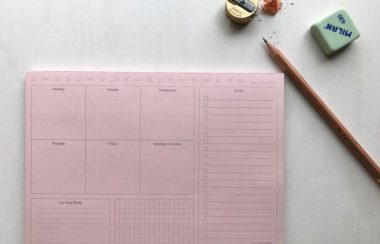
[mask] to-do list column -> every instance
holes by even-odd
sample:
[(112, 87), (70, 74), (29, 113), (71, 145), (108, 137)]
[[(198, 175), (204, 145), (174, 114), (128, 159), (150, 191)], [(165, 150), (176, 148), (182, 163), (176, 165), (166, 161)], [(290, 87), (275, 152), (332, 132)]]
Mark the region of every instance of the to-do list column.
[(228, 243), (232, 240), (247, 240), (247, 243), (276, 243), (272, 238), (276, 230), (275, 222), (276, 214), (276, 166), (277, 160), (276, 155), (277, 119), (277, 101), (275, 87), (262, 87), (258, 88), (250, 87), (206, 87), (200, 89), (200, 160), (201, 188), (200, 207), (201, 211), (200, 234), (203, 243), (217, 239), (222, 243)]

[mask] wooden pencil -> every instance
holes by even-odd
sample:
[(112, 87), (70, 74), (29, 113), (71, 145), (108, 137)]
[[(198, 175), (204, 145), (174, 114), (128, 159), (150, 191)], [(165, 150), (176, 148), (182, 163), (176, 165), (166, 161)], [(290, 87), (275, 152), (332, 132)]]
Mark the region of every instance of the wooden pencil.
[(281, 51), (272, 44), (263, 38), (266, 45), (270, 53), (270, 54), (280, 67), (290, 78), (294, 84), (299, 90), (306, 98), (317, 111), (320, 115), (336, 134), (344, 143), (348, 148), (374, 178), (380, 184), (380, 168), (376, 163), (345, 127), (328, 107), (311, 87), (302, 76), (290, 62)]

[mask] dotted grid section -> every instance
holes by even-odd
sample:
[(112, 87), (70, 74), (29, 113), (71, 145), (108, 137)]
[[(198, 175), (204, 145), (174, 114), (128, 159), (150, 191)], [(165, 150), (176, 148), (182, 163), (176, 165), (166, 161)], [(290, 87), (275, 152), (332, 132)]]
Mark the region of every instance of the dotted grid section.
[(193, 200), (183, 199), (124, 199), (115, 201), (115, 244), (194, 244), (194, 204)]

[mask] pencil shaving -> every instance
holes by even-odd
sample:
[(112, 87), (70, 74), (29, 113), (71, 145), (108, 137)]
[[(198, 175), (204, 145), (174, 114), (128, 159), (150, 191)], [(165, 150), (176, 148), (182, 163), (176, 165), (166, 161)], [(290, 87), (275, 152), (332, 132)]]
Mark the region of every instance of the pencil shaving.
[(263, 5), (263, 11), (272, 15), (276, 15), (279, 10), (281, 9), (282, 5), (282, 4), (281, 0), (264, 0)]

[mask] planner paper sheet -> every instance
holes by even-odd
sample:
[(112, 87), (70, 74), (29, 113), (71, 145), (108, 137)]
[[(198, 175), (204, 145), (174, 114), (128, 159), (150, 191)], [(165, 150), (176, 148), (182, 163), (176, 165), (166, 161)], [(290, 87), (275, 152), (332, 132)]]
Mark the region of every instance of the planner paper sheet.
[(282, 244), (283, 164), (283, 74), (218, 74), (75, 72), (28, 72), (26, 80), (26, 145), (25, 244)]

